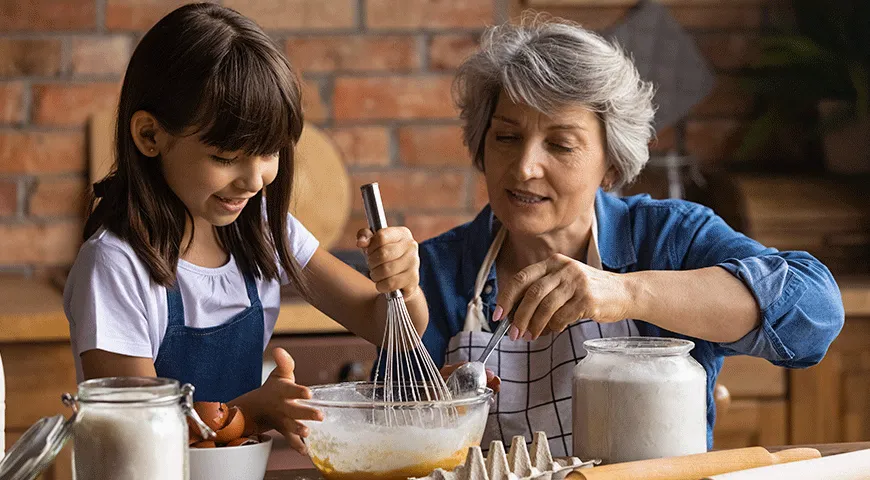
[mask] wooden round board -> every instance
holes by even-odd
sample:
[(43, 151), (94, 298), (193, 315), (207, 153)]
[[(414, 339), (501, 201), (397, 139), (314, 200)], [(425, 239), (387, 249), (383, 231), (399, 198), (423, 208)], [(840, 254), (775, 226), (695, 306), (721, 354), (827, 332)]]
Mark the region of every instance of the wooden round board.
[(350, 181), (339, 151), (332, 141), (323, 131), (309, 124), (305, 126), (296, 150), (296, 175), (293, 188), (293, 199), (290, 206), (290, 211), (320, 242), (321, 246), (328, 248), (336, 242), (342, 233), (350, 215), (351, 203)]

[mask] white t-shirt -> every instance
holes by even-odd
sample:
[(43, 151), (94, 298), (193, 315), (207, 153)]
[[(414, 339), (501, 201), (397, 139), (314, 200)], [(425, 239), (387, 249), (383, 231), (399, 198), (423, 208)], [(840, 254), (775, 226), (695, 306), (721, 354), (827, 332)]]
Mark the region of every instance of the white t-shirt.
[[(70, 334), (78, 381), (83, 379), (80, 354), (88, 350), (97, 349), (130, 356), (156, 358), (168, 325), (168, 310), (166, 288), (152, 281), (148, 269), (129, 244), (105, 229), (101, 229), (82, 245), (68, 278), (64, 292), (64, 310), (70, 325)], [(177, 272), (184, 308), (185, 325), (196, 329), (221, 325), (250, 305), (243, 276), (234, 258), (230, 256), (229, 262), (218, 268), (201, 267), (179, 259)], [(281, 268), (281, 281), (259, 278), (256, 282), (264, 313), (264, 350), (272, 334), (280, 309), (280, 285), (289, 281), (286, 274)], [(292, 253), (301, 267), (306, 266), (320, 243), (298, 220), (288, 214), (287, 228)]]

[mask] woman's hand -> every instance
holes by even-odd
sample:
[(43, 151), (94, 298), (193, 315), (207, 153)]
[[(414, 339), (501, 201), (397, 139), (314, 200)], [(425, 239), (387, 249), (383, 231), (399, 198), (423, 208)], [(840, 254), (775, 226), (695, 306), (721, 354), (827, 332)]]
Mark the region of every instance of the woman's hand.
[(499, 293), (493, 319), (500, 320), (516, 306), (512, 325), (508, 333), (512, 340), (522, 337), (527, 340), (535, 339), (547, 331), (560, 332), (579, 319), (591, 319), (600, 323), (615, 322), (626, 318), (631, 296), (627, 285), (621, 275), (597, 269), (564, 255), (555, 254), (547, 260), (528, 266), (512, 277)]
[(239, 406), (248, 418), (252, 418), (257, 433), (273, 429), (279, 431), (294, 449), (303, 454), (307, 454), (307, 449), (302, 439), (308, 436), (309, 431), (299, 420), (323, 421), (323, 415), (319, 410), (298, 404), (295, 399), (311, 399), (311, 390), (295, 383), (295, 362), (288, 352), (281, 348), (274, 348), (273, 355), (276, 367), (261, 387), (231, 402), (230, 406)]
[(382, 293), (386, 293), (396, 290), (401, 290), (406, 299), (419, 291), (419, 270), (420, 262), (417, 243), (414, 239), (409, 229), (402, 227), (387, 227), (373, 234), (370, 229), (360, 229), (357, 235), (357, 246), (365, 251), (371, 279), (376, 283), (377, 290)]
[[(487, 368), (485, 369), (487, 380), (487, 387), (493, 390), (494, 393), (498, 393), (500, 389), (501, 379), (495, 375), (493, 371)], [(446, 365), (441, 368), (440, 373), (445, 380), (446, 381), (453, 372), (459, 367), (467, 362), (461, 362), (454, 364)]]

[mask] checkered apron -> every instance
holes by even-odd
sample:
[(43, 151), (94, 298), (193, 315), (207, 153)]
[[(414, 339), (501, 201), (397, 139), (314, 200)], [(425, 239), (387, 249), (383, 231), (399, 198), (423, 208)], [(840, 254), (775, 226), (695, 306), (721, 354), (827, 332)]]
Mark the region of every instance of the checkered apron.
[[(588, 319), (580, 319), (560, 333), (543, 335), (529, 343), (523, 340), (512, 341), (505, 335), (485, 364), (501, 378), (501, 388), (490, 411), (481, 445), (485, 450), (493, 440), (500, 440), (509, 446), (513, 436), (522, 435), (530, 443), (534, 431), (545, 431), (548, 437), (553, 456), (564, 456), (572, 454), (572, 380), (573, 368), (586, 354), (583, 344), (586, 339), (639, 335), (637, 326), (629, 319), (613, 323), (600, 324)], [(449, 340), (445, 363), (452, 364), (477, 359), (492, 336), (483, 313), (481, 295), (487, 277), (506, 235), (503, 227), (497, 234), (478, 273), (473, 300), (469, 302), (464, 329)], [(602, 269), (598, 246), (597, 220), (593, 217), (592, 236), (587, 253), (587, 265)]]

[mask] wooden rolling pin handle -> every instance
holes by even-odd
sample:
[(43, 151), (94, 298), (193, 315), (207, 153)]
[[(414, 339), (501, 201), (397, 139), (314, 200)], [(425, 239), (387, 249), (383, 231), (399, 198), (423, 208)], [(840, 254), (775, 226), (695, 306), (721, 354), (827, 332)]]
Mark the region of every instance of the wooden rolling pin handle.
[(819, 451), (811, 448), (795, 448), (772, 454), (762, 447), (749, 447), (740, 449), (717, 451), (692, 455), (613, 464), (578, 470), (569, 474), (565, 480), (631, 480), (641, 478), (648, 480), (692, 480), (747, 469), (821, 457)]
[(791, 462), (812, 459), (822, 457), (819, 451), (813, 448), (793, 448), (771, 454), (773, 459), (774, 464), (790, 463)]

